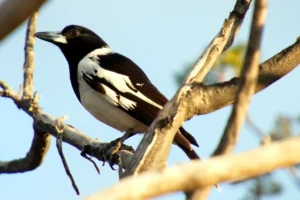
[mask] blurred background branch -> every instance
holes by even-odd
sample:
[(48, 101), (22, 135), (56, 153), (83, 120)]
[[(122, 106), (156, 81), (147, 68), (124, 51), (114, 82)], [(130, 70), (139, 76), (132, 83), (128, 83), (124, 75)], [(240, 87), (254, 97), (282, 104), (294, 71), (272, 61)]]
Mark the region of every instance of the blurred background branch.
[(0, 41), (1, 41), (11, 32), (22, 23), (35, 11), (39, 9), (46, 0), (5, 0), (4, 2), (0, 3), (0, 28), (1, 26), (0, 33)]

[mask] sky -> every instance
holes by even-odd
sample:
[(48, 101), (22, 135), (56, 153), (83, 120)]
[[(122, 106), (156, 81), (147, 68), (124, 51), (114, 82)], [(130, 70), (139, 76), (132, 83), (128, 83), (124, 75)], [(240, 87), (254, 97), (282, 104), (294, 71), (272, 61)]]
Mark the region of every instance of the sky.
[[(72, 0), (57, 1), (53, 0), (44, 5), (38, 18), (37, 31), (60, 31), (66, 26), (72, 24), (82, 25), (91, 29), (104, 39), (113, 50), (125, 55), (135, 61), (145, 72), (153, 83), (170, 99), (177, 89), (174, 74), (179, 71), (188, 63), (194, 61), (219, 30), (224, 20), (232, 9), (235, 1), (231, 0), (200, 1), (158, 0), (106, 1), (102, 0), (85, 2)], [(0, 189), (1, 199), (42, 199), (46, 200), (59, 199), (82, 199), (95, 192), (106, 188), (118, 182), (118, 176), (116, 171), (112, 171), (108, 165), (102, 167), (100, 162), (97, 163), (101, 168), (101, 175), (97, 174), (91, 163), (81, 157), (78, 150), (67, 144), (63, 146), (65, 155), (81, 193), (80, 197), (76, 195), (64, 170), (55, 145), (56, 140), (52, 139), (52, 144), (43, 164), (34, 171), (20, 174), (6, 175), (0, 175)], [(41, 96), (40, 105), (46, 113), (54, 117), (69, 115), (67, 122), (92, 137), (107, 142), (121, 136), (119, 132), (94, 119), (78, 102), (72, 90), (70, 82), (67, 62), (58, 48), (41, 40), (37, 40), (35, 48), (35, 72), (34, 77), (35, 89)], [(293, 117), (299, 115), (300, 105), (300, 93), (295, 90), (295, 85), (300, 84), (300, 69), (298, 68), (268, 88), (253, 97), (250, 108), (250, 114), (258, 126), (266, 133), (271, 131), (276, 115), (283, 114)], [(300, 35), (300, 29), (298, 25), (300, 1), (296, 0), (284, 1), (270, 0), (267, 20), (264, 32), (262, 47), (262, 61), (266, 60), (286, 47), (294, 43)], [(0, 161), (9, 160), (23, 157), (29, 149), (33, 135), (32, 124), (32, 119), (16, 108), (14, 104), (8, 99), (0, 98), (0, 118), (1, 124)], [(220, 110), (207, 115), (198, 116), (185, 123), (185, 128), (194, 135), (200, 145), (196, 150), (201, 157), (208, 158), (215, 148), (222, 134), (231, 110), (229, 106)], [(6, 80), (16, 91), (22, 82), (22, 70), (24, 59), (24, 40), (26, 28), (25, 22), (0, 44), (0, 80)], [(284, 193), (272, 199), (295, 199), (300, 197), (300, 191), (285, 169), (276, 171), (273, 176), (283, 183)], [(229, 184), (221, 184), (222, 194), (214, 188), (209, 196), (209, 200), (224, 199), (241, 199), (246, 193), (248, 184), (233, 186)], [(259, 139), (245, 126), (242, 131), (234, 152), (243, 152), (259, 146)], [(173, 145), (168, 164), (172, 165), (189, 161), (183, 152)], [(235, 44), (247, 41), (250, 24), (252, 8), (247, 15)], [(159, 199), (184, 199), (181, 192), (158, 198)], [(136, 136), (125, 142), (136, 147), (142, 136)]]

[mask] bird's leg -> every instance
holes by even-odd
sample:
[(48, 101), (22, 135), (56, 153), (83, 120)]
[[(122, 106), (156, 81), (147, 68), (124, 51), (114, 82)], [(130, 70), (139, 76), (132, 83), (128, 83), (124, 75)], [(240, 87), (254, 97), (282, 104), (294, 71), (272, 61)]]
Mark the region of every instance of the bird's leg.
[[(109, 150), (106, 152), (110, 152), (111, 155), (110, 156), (106, 156), (104, 157), (109, 157), (109, 159), (107, 159), (108, 162), (110, 166), (114, 171), (115, 169), (113, 167), (113, 163), (114, 163), (112, 159), (113, 157), (112, 155), (118, 152), (120, 149), (122, 145), (125, 141), (127, 139), (134, 135), (132, 127), (131, 129), (128, 129), (123, 136), (114, 140), (109, 143), (110, 144), (107, 150)], [(132, 149), (130, 149), (131, 152), (135, 151)]]
[(119, 141), (122, 145), (125, 141), (126, 140), (132, 136), (134, 135), (133, 130), (131, 127), (129, 130), (127, 130), (123, 136), (117, 139), (118, 141), (119, 139), (118, 143)]
[(113, 154), (119, 151), (120, 148), (125, 141), (126, 140), (135, 134), (131, 133), (133, 132), (133, 129), (131, 128), (127, 130), (124, 135), (110, 142), (111, 146), (115, 147), (114, 151), (111, 153)]

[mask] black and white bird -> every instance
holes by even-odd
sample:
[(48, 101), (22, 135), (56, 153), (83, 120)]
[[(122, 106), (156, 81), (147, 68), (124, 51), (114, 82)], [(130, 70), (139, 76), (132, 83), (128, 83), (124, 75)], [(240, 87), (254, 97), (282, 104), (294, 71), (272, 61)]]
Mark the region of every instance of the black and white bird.
[[(92, 31), (84, 27), (76, 25), (69, 25), (60, 32), (38, 32), (34, 36), (51, 43), (59, 47), (64, 55), (69, 65), (71, 84), (76, 95), (81, 104), (98, 120), (122, 132), (128, 132), (132, 135), (139, 133), (145, 133), (162, 108), (168, 101), (166, 97), (152, 84), (146, 75), (133, 61), (126, 57), (113, 51), (99, 36)], [(187, 155), (191, 159), (200, 158), (193, 149), (191, 144), (198, 146), (195, 138), (191, 135), (181, 126), (174, 139), (174, 144), (178, 145)]]

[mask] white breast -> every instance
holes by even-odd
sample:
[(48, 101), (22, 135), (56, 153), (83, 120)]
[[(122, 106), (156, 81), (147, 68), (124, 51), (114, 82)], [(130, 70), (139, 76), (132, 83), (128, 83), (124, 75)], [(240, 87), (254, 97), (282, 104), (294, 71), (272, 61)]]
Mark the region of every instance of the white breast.
[[(115, 106), (114, 102), (112, 101), (104, 95), (98, 92), (93, 89), (80, 77), (78, 77), (79, 86), (79, 90), (81, 102), (85, 109), (89, 111), (95, 118), (104, 123), (120, 131), (126, 131), (133, 128), (133, 132), (138, 133), (146, 132), (147, 126), (133, 118), (125, 112)], [(115, 92), (107, 88), (104, 88), (110, 92)]]
[[(121, 105), (125, 110), (135, 109), (136, 103), (121, 96), (117, 97), (118, 95), (112, 90), (104, 85), (102, 85), (105, 91), (105, 95), (98, 92), (93, 89), (87, 84), (83, 78), (83, 73), (87, 74), (91, 74), (95, 73), (95, 70), (103, 73), (100, 77), (107, 72), (99, 66), (98, 62), (90, 58), (94, 58), (97, 59), (97, 55), (104, 55), (108, 54), (112, 52), (108, 46), (103, 48), (97, 49), (88, 54), (79, 62), (78, 66), (78, 70), (77, 74), (79, 86), (79, 92), (82, 105), (97, 119), (102, 122), (120, 131), (127, 131), (130, 129), (132, 129), (134, 133), (141, 133), (147, 131), (147, 126), (132, 117), (122, 110), (115, 106)], [(118, 76), (114, 78), (118, 81)]]

